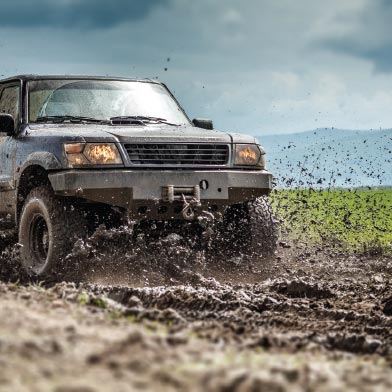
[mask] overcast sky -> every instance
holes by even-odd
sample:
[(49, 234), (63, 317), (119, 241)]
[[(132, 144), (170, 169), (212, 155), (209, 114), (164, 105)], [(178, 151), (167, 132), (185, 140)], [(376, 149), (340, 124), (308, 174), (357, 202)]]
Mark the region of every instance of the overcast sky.
[(320, 127), (331, 127), (351, 129), (392, 128), (392, 0), (181, 0), (2, 0), (0, 18), (0, 75), (7, 76), (21, 73), (82, 74), (112, 75), (158, 78), (170, 87), (191, 117), (213, 118), (216, 128), (251, 133), (257, 135), (303, 131)]

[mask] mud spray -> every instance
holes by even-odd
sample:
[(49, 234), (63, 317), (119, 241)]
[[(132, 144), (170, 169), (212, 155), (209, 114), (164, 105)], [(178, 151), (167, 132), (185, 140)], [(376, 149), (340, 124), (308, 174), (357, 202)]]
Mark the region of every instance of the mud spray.
[[(18, 246), (10, 233), (2, 233), (0, 239), (0, 292), (2, 300), (0, 350), (8, 358), (2, 365), (0, 384), (11, 390), (24, 390), (19, 382), (25, 377), (41, 391), (74, 391), (129, 390), (131, 385), (135, 390), (206, 391), (317, 391), (321, 390), (388, 391), (392, 389), (392, 257), (381, 247), (351, 250), (342, 245), (342, 233), (327, 233), (321, 230), (327, 226), (315, 218), (317, 212), (328, 207), (335, 220), (340, 218), (344, 229), (363, 228), (364, 222), (352, 214), (358, 206), (346, 203), (348, 193), (338, 193), (340, 210), (320, 197), (318, 205), (311, 201), (315, 189), (295, 193), (294, 209), (286, 207), (290, 194), (274, 203), (285, 219), (285, 228), (276, 254), (268, 259), (255, 258), (250, 262), (244, 257), (238, 256), (222, 260), (211, 256), (207, 247), (191, 236), (157, 226), (139, 231), (136, 225), (110, 230), (100, 227), (90, 238), (78, 241), (66, 261), (75, 266), (74, 275), (67, 277), (68, 283), (29, 281), (18, 266)], [(389, 223), (390, 205), (376, 200), (376, 195), (368, 193), (365, 200), (370, 210), (381, 211), (381, 220), (370, 220), (370, 232), (384, 235)], [(310, 231), (316, 234), (319, 242), (309, 237)], [(360, 197), (353, 191), (351, 201)], [(335, 190), (326, 189), (328, 196)], [(314, 187), (319, 182), (312, 178)]]

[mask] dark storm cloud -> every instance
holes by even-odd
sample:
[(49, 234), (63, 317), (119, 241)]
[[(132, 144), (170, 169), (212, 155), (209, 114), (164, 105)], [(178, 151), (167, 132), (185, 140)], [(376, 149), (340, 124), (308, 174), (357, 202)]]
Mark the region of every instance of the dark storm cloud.
[(106, 28), (115, 26), (124, 22), (137, 20), (145, 18), (154, 7), (163, 6), (167, 5), (171, 0), (33, 0), (16, 0), (4, 2), (0, 6), (0, 26), (5, 27), (30, 28), (33, 27), (59, 27), (66, 28), (70, 27), (93, 28)]
[[(54, 74), (88, 74), (159, 78), (168, 84), (191, 116), (213, 118), (218, 129), (236, 130), (257, 135), (298, 131), (321, 126), (351, 129), (390, 128), (392, 123), (392, 73), (375, 72), (363, 58), (377, 62), (377, 67), (385, 69), (392, 63), (386, 55), (391, 48), (389, 2), (378, 0), (332, 0), (326, 1), (304, 0), (136, 0), (0, 0), (0, 44), (1, 56), (0, 77), (23, 73)], [(333, 50), (320, 50), (320, 44), (327, 46)]]
[(318, 44), (340, 53), (344, 53), (371, 61), (378, 71), (388, 72), (392, 72), (392, 38), (391, 31), (392, 9), (392, 1), (388, 0), (371, 0), (358, 16), (354, 28), (343, 34), (335, 36), (333, 35), (328, 38), (321, 40)]

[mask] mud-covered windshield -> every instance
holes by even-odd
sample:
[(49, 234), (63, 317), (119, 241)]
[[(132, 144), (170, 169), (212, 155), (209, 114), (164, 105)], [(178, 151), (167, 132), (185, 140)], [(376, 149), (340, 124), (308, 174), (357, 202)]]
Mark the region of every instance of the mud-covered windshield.
[(161, 119), (174, 124), (188, 124), (189, 120), (169, 93), (162, 85), (148, 82), (126, 81), (82, 80), (71, 80), (38, 80), (29, 82), (29, 122), (37, 122), (41, 119), (53, 117), (76, 117), (103, 120), (108, 120), (114, 117), (152, 117)]

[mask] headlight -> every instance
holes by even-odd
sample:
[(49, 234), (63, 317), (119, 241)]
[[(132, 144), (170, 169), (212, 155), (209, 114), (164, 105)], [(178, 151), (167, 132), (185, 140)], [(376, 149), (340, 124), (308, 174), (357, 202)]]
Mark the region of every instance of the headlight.
[(122, 161), (117, 148), (114, 144), (87, 144), (84, 150), (84, 154), (89, 161), (93, 164), (97, 165), (104, 164), (117, 164), (122, 163)]
[(259, 146), (250, 144), (237, 144), (235, 147), (235, 159), (234, 164), (238, 166), (256, 166), (264, 168), (264, 151), (259, 148)]
[(94, 165), (119, 164), (123, 164), (121, 157), (115, 144), (113, 143), (72, 143), (63, 145), (70, 166), (72, 167)]

